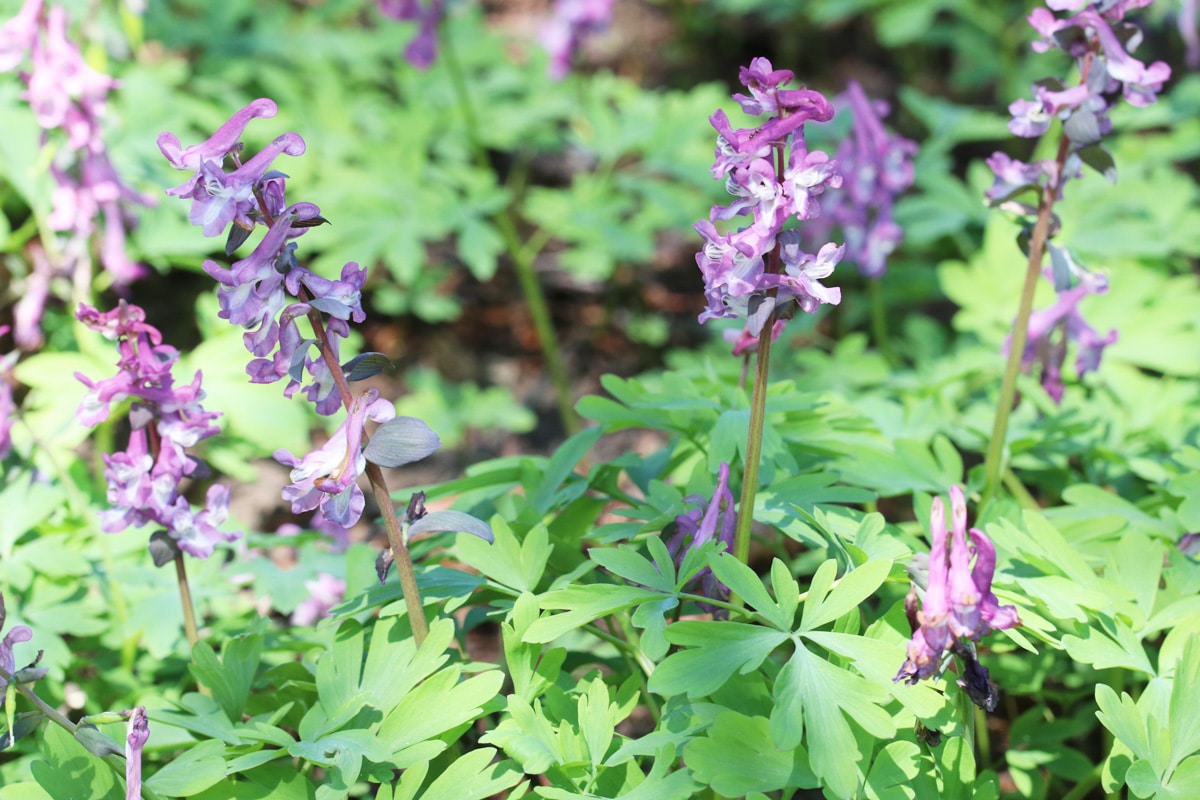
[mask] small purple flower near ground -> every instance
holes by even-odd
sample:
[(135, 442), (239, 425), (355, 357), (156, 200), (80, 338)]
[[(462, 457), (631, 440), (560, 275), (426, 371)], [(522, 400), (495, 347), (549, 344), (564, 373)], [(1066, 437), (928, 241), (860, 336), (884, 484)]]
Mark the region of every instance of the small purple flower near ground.
[[(700, 495), (689, 495), (684, 502), (698, 506), (675, 518), (676, 532), (667, 542), (667, 549), (677, 566), (681, 564), (687, 552), (711, 541), (724, 542), (728, 551), (733, 549), (737, 517), (734, 497), (729, 487), (730, 469), (728, 463), (722, 463), (719, 468), (717, 482), (711, 498), (706, 498)], [(692, 580), (689, 585), (698, 585), (700, 593), (707, 597), (718, 600), (727, 600), (731, 594), (729, 588), (718, 581), (711, 568), (705, 567)], [(722, 613), (719, 608), (701, 605), (716, 616)]]
[[(966, 500), (958, 485), (950, 488), (952, 531), (947, 531), (942, 497), (934, 497), (931, 512), (931, 544), (923, 602), (918, 610), (918, 576), (914, 574), (914, 584), (904, 604), (913, 630), (906, 660), (893, 680), (912, 684), (940, 673), (946, 651), (974, 654), (967, 642), (976, 642), (992, 631), (1011, 628), (1021, 624), (1015, 606), (1001, 606), (991, 588), (996, 562), (995, 547), (985, 533), (975, 528), (968, 530)], [(974, 663), (975, 677), (966, 674), (960, 685), (978, 687), (980, 670), (986, 687), (986, 669)]]
[(414, 66), (423, 70), (429, 68), (436, 59), (438, 50), (437, 39), (437, 27), (444, 14), (444, 0), (429, 0), (424, 4), (419, 0), (378, 0), (378, 8), (383, 15), (399, 21), (414, 21), (418, 23), (418, 31), (404, 51), (404, 57)]
[(291, 616), (291, 624), (296, 625), (311, 626), (321, 619), (328, 616), (331, 608), (342, 601), (346, 588), (345, 581), (325, 572), (320, 572), (316, 580), (304, 581), (310, 596), (299, 604)]
[(148, 721), (145, 707), (137, 706), (129, 712), (125, 752), (126, 764), (126, 800), (137, 800), (141, 797), (142, 779), (142, 751), (149, 737)]

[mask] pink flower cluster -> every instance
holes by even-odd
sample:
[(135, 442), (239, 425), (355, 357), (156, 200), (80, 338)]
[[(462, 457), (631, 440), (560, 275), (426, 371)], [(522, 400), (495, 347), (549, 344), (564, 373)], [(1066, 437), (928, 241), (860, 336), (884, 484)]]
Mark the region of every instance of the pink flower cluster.
[(940, 673), (942, 656), (948, 650), (959, 652), (955, 645), (963, 640), (975, 641), (994, 630), (1011, 628), (1020, 625), (1016, 607), (1000, 605), (991, 588), (996, 562), (996, 552), (991, 540), (980, 530), (973, 528), (968, 533), (966, 500), (960, 487), (952, 486), (950, 490), (953, 537), (949, 536), (946, 526), (943, 501), (939, 496), (933, 499), (930, 525), (932, 542), (928, 565), (928, 579), (920, 612), (916, 610), (917, 589), (913, 588), (906, 603), (913, 629), (906, 660), (893, 680), (911, 683)]
[(41, 334), (38, 326), (53, 274), (74, 275), (77, 270), (90, 270), (90, 244), (99, 219), (103, 218), (104, 230), (99, 261), (117, 283), (130, 283), (145, 271), (130, 259), (126, 251), (126, 228), (133, 224), (129, 204), (151, 205), (153, 200), (132, 190), (120, 180), (111, 162), (101, 133), (108, 91), (118, 86), (115, 80), (92, 69), (67, 35), (68, 18), (62, 6), (46, 7), (44, 0), (26, 0), (19, 12), (0, 28), (0, 73), (19, 69), (28, 54), (29, 68), (19, 72), (27, 88), (24, 95), (43, 131), (43, 144), (49, 145), (55, 133), (56, 153), (49, 170), (56, 183), (48, 226), (66, 235), (58, 248), (64, 258), (55, 264), (40, 250), (33, 254), (33, 270), (17, 311), (18, 325), (13, 334), (20, 348), (33, 349), (41, 345)]
[(89, 390), (75, 415), (80, 423), (91, 428), (107, 419), (113, 404), (133, 399), (128, 421), (132, 429), (125, 451), (103, 456), (111, 509), (101, 513), (101, 530), (112, 533), (153, 523), (163, 526), (180, 550), (202, 559), (211, 555), (217, 542), (237, 540), (241, 533), (220, 531), (227, 518), (228, 488), (215, 483), (208, 489), (204, 507), (196, 512), (180, 489), (183, 479), (203, 477), (207, 472), (205, 465), (185, 451), (200, 441), (220, 432), (214, 421), (220, 414), (202, 409), (201, 373), (197, 372), (191, 384), (176, 386), (171, 372), (180, 355), (175, 348), (163, 344), (160, 332), (145, 321), (145, 311), (122, 300), (117, 308), (105, 313), (83, 304), (75, 316), (89, 328), (118, 343), (118, 372), (113, 377), (96, 382), (77, 372), (76, 376)]
[[(840, 303), (840, 289), (826, 287), (819, 282), (829, 276), (844, 254), (844, 246), (824, 244), (815, 255), (803, 250), (800, 231), (783, 227), (789, 219), (808, 220), (820, 215), (820, 197), (826, 189), (840, 187), (843, 180), (836, 164), (822, 151), (808, 151), (804, 137), (805, 121), (827, 122), (834, 110), (824, 96), (812, 90), (782, 88), (794, 78), (790, 70), (775, 70), (766, 58), (755, 58), (749, 67), (742, 67), (739, 78), (751, 95), (734, 94), (745, 113), (769, 118), (755, 128), (734, 129), (721, 109), (709, 118), (718, 135), (713, 177), (724, 180), (735, 201), (726, 206), (713, 206), (709, 219), (694, 224), (706, 243), (696, 259), (704, 280), (707, 306), (699, 318), (702, 323), (714, 318), (738, 318), (746, 320), (746, 334), (739, 346), (744, 350), (754, 347), (764, 326), (777, 312), (786, 319), (794, 305), (811, 314), (822, 304)], [(750, 224), (728, 233), (720, 233), (714, 223), (749, 215)], [(782, 328), (776, 324), (772, 332), (777, 336)]]

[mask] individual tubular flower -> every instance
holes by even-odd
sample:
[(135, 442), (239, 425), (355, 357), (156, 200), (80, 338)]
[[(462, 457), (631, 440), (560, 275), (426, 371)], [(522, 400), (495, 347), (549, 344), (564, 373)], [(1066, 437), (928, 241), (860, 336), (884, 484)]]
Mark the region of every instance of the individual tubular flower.
[[(924, 601), (918, 611), (919, 569), (913, 569), (914, 583), (904, 605), (912, 628), (912, 637), (907, 649), (907, 658), (894, 679), (912, 684), (941, 672), (947, 653), (973, 652), (969, 645), (992, 631), (1011, 628), (1021, 624), (1015, 607), (1000, 605), (991, 587), (996, 561), (995, 549), (990, 539), (979, 529), (967, 529), (967, 511), (965, 497), (958, 485), (950, 488), (952, 535), (947, 531), (943, 501), (939, 496), (934, 498), (931, 511), (931, 547), (924, 589)], [(986, 685), (987, 670), (975, 663), (964, 675), (973, 697), (980, 694), (980, 685)]]
[(172, 371), (179, 358), (178, 350), (162, 343), (160, 331), (145, 322), (144, 310), (122, 300), (117, 308), (105, 313), (83, 304), (75, 316), (88, 327), (117, 342), (119, 354), (118, 371), (113, 377), (96, 382), (77, 372), (75, 376), (89, 388), (76, 414), (77, 421), (90, 428), (108, 419), (112, 405), (131, 398), (129, 441), (124, 451), (103, 455), (110, 508), (100, 514), (101, 530), (112, 533), (153, 523), (163, 526), (169, 539), (182, 551), (201, 559), (211, 555), (217, 542), (235, 540), (241, 533), (220, 531), (227, 518), (228, 489), (217, 484), (209, 487), (203, 508), (195, 512), (178, 488), (184, 479), (206, 475), (205, 465), (185, 450), (220, 431), (215, 422), (220, 412), (206, 412), (200, 404), (204, 397), (199, 371), (188, 385), (176, 385)]
[(126, 800), (137, 800), (141, 797), (142, 779), (142, 751), (149, 737), (148, 721), (145, 707), (137, 706), (128, 713), (127, 734), (125, 751), (126, 767)]
[[(32, 631), (28, 626), (18, 625), (11, 628), (0, 641), (0, 668), (8, 675), (13, 675), (17, 672), (15, 656), (13, 652), (13, 646), (18, 643), (26, 642), (32, 640)], [(0, 631), (3, 631), (6, 615), (3, 595), (0, 593)], [(0, 697), (8, 683), (7, 679), (0, 675)]]
[(362, 449), (365, 420), (383, 422), (395, 418), (395, 407), (388, 401), (380, 398), (377, 390), (369, 389), (356, 397), (349, 410), (347, 418), (324, 445), (300, 459), (285, 448), (274, 452), (275, 460), (292, 468), (290, 476), (293, 483), (283, 490), (283, 498), (291, 503), (294, 514), (320, 508), (326, 519), (344, 527), (352, 526), (361, 516), (365, 503), (364, 494), (355, 482), (367, 465)]
[[(712, 207), (709, 218), (693, 226), (706, 242), (696, 259), (704, 281), (707, 306), (700, 316), (702, 323), (714, 318), (741, 318), (746, 324), (738, 342), (742, 352), (756, 343), (769, 319), (775, 322), (790, 317), (793, 305), (811, 314), (821, 303), (840, 303), (840, 290), (827, 288), (818, 281), (829, 276), (844, 250), (831, 244), (820, 247), (817, 256), (800, 251), (800, 232), (783, 228), (789, 219), (808, 220), (820, 214), (819, 197), (828, 189), (843, 185), (838, 165), (821, 151), (809, 151), (805, 143), (803, 126), (806, 121), (829, 121), (834, 109), (820, 93), (804, 89), (783, 89), (794, 77), (789, 70), (775, 70), (767, 59), (758, 57), (740, 71), (740, 80), (750, 93), (733, 95), (747, 114), (770, 116), (762, 125), (751, 129), (734, 129), (721, 109), (709, 118), (718, 135), (713, 176), (724, 181), (734, 200), (730, 205)], [(750, 216), (749, 224), (732, 232), (720, 233), (713, 222), (740, 218)]]
[(541, 28), (539, 39), (549, 55), (548, 73), (554, 80), (561, 80), (569, 72), (574, 55), (585, 37), (606, 29), (612, 18), (614, 0), (555, 0), (551, 18)]
[[(733, 548), (737, 517), (733, 495), (729, 487), (730, 468), (727, 463), (722, 463), (719, 468), (717, 482), (711, 498), (707, 499), (699, 495), (689, 495), (684, 502), (698, 506), (675, 518), (676, 531), (667, 542), (668, 551), (677, 565), (681, 564), (687, 553), (709, 542), (723, 542), (729, 551)], [(718, 581), (711, 568), (705, 567), (690, 581), (690, 585), (698, 585), (701, 594), (712, 599), (727, 600), (730, 594), (729, 588)], [(716, 615), (720, 610), (712, 606), (703, 606)]]
[(826, 193), (822, 199), (822, 222), (839, 227), (846, 242), (847, 258), (865, 277), (880, 278), (886, 271), (888, 257), (903, 240), (903, 231), (893, 218), (893, 206), (896, 198), (913, 184), (915, 174), (912, 160), (917, 150), (915, 142), (889, 133), (882, 122), (889, 110), (886, 103), (869, 99), (858, 82), (850, 80), (844, 97), (853, 117), (851, 132), (836, 151), (836, 162), (843, 176), (843, 191)]

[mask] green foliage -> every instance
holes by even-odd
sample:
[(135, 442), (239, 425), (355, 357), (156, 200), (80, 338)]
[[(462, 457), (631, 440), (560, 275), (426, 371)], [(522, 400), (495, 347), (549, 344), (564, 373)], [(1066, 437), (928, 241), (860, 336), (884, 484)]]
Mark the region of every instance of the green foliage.
[[(1181, 74), (1156, 107), (1115, 114), (1118, 185), (1089, 174), (1056, 207), (1062, 243), (1111, 284), (1082, 308), (1097, 331), (1120, 330), (1099, 371), (1079, 381), (1070, 367), (1061, 405), (1025, 376), (1006, 438), (1007, 492), (970, 520), (997, 544), (994, 591), (1023, 621), (974, 645), (1003, 702), (980, 726), (954, 670), (911, 686), (894, 682), (912, 630), (904, 608), (913, 553), (926, 552), (931, 498), (960, 483), (975, 500), (1025, 260), (1015, 224), (980, 201), (992, 177), (976, 158), (1011, 146), (1001, 107), (1034, 77), (1015, 18), (981, 2), (717, 0), (653, 8), (679, 34), (655, 61), (678, 89), (638, 86), (631, 68), (548, 80), (541, 52), (475, 4), (452, 4), (437, 62), (419, 73), (400, 58), (415, 26), (385, 19), (361, 1), (290, 4), (177, 0), (136, 15), (123, 4), (94, 4), (88, 57), (121, 78), (105, 131), (117, 169), (140, 189), (177, 184), (153, 144), (161, 130), (198, 142), (250, 98), (272, 96), (281, 113), (247, 129), (250, 150), (291, 129), (305, 136), (308, 154), (278, 164), (332, 222), (305, 235), (309, 266), (330, 276), (351, 260), (370, 266), (366, 295), (374, 320), (441, 324), (477, 313), (472, 296), (506, 304), (511, 266), (525, 259), (560, 289), (617, 307), (669, 262), (692, 262), (688, 226), (724, 194), (711, 175), (713, 109), (734, 107), (724, 87), (705, 82), (733, 51), (777, 43), (776, 68), (794, 68), (810, 86), (839, 89), (846, 70), (892, 77), (893, 122), (921, 144), (914, 189), (895, 208), (906, 238), (880, 288), (893, 332), (886, 356), (867, 336), (868, 294), (849, 276), (836, 314), (793, 322), (772, 351), (758, 488), (749, 564), (711, 542), (678, 553), (679, 516), (706, 508), (722, 463), (736, 499), (744, 479), (752, 393), (726, 343), (662, 352), (680, 331), (657, 307), (621, 309), (629, 335), (664, 368), (604, 378), (575, 408), (591, 426), (534, 454), (471, 462), (462, 477), (424, 488), (427, 504), (487, 519), (496, 541), (439, 533), (411, 542), (430, 634), (418, 647), (400, 583), (377, 579), (374, 540), (336, 550), (312, 530), (288, 538), (250, 529), (245, 545), (188, 565), (202, 641), (186, 645), (173, 571), (152, 568), (145, 552), (148, 527), (105, 535), (97, 519), (109, 505), (98, 455), (127, 434), (116, 412), (91, 441), (73, 418), (84, 389), (72, 375), (110, 376), (112, 344), (74, 324), (70, 310), (87, 281), (54, 280), (43, 350), (20, 357), (13, 454), (0, 463), (0, 588), (8, 607), (3, 632), (28, 624), (35, 638), (14, 648), (18, 670), (40, 653), (45, 676), (23, 685), (70, 718), (145, 705), (150, 718), (143, 797), (212, 800), (383, 800), (789, 798), (873, 799), (1076, 797), (1089, 790), (1188, 800), (1200, 783), (1200, 563), (1177, 545), (1200, 528), (1200, 294), (1195, 279), (1200, 80)], [(301, 454), (323, 422), (276, 391), (247, 383), (242, 333), (219, 320), (211, 286), (188, 288), (221, 243), (200, 238), (174, 202), (142, 212), (130, 249), (180, 292), (153, 308), (177, 327), (184, 375), (203, 372), (207, 404), (225, 415), (202, 457), (219, 473), (249, 485), (269, 475), (261, 459), (279, 447)], [(0, 800), (123, 797), (124, 766), (119, 722), (64, 731), (13, 688), (1, 723)], [(50, 160), (14, 81), (0, 89), (0, 231), (6, 308), (30, 285), (30, 243), (49, 238)], [(469, 448), (499, 432), (531, 433), (538, 417), (505, 387), (450, 381), (437, 354), (409, 352), (420, 365), (370, 376), (397, 385), (399, 413), (424, 418), (447, 445)], [(322, 574), (346, 580), (346, 593), (315, 626), (291, 622)], [(800, 40), (822, 64), (806, 75), (786, 54)], [(810, 139), (832, 150), (847, 128), (840, 119)], [(830, 52), (868, 36), (853, 65)]]

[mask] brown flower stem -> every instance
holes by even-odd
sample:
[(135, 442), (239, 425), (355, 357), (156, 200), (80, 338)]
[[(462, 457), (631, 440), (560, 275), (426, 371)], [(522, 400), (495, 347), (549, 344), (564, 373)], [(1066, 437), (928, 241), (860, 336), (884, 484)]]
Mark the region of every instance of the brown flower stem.
[[(419, 647), (428, 635), (428, 626), (411, 556), (406, 544), (401, 524), (398, 518), (381, 467), (368, 460), (365, 472), (380, 510), (397, 572), (400, 581), (414, 639)], [(332, 347), (320, 312), (312, 308), (308, 314), (322, 356), (333, 377), (346, 409), (350, 408), (353, 398), (347, 381)], [(364, 432), (364, 443), (370, 438)]]

